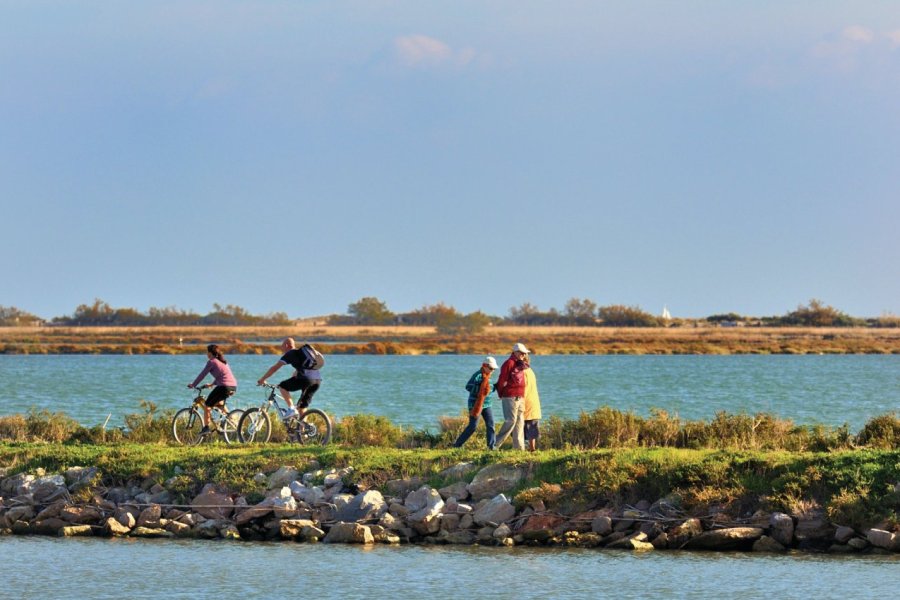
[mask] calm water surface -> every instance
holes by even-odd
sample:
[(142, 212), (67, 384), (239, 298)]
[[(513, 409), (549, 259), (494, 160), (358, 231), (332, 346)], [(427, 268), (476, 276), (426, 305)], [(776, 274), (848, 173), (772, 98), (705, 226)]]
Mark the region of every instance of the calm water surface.
[(0, 538), (4, 585), (0, 589), (0, 598), (108, 599), (135, 598), (169, 598), (198, 600), (228, 598), (409, 598), (486, 597), (524, 599), (533, 598), (856, 598), (894, 598), (900, 559), (896, 556), (837, 557), (797, 554), (784, 556), (696, 553), (658, 553), (634, 554), (612, 551), (516, 548), (510, 549), (434, 546), (371, 547), (297, 544), (115, 539), (67, 539), (11, 536)]
[[(549, 355), (533, 357), (545, 418), (554, 415), (570, 418), (605, 405), (647, 416), (652, 408), (659, 408), (687, 419), (709, 419), (718, 411), (755, 413), (767, 411), (803, 424), (850, 425), (855, 432), (871, 417), (900, 409), (900, 355), (707, 356), (580, 356)], [(100, 424), (111, 414), (110, 425), (121, 425), (124, 414), (140, 412), (139, 400), (150, 400), (163, 409), (185, 406), (190, 398), (185, 387), (205, 365), (205, 355), (189, 356), (0, 355), (0, 414), (25, 413), (32, 407), (63, 411), (88, 426)], [(467, 395), (463, 387), (469, 376), (479, 368), (481, 356), (330, 356), (323, 372), (325, 380), (314, 404), (336, 415), (367, 413), (388, 416), (393, 422), (420, 428), (436, 426), (439, 416), (461, 414)], [(234, 405), (244, 407), (258, 404), (264, 395), (254, 382), (276, 360), (277, 356), (235, 355), (228, 358), (240, 384)], [(286, 367), (271, 379), (276, 383), (288, 375)]]

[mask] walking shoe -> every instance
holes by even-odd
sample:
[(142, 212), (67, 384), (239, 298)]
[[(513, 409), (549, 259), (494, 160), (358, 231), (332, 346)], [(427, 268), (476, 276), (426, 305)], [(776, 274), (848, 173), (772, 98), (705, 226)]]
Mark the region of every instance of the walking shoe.
[(200, 430), (199, 435), (204, 436), (202, 435), (207, 435), (211, 433), (210, 428), (207, 426), (205, 426)]
[(291, 407), (284, 412), (284, 419), (286, 420), (291, 419), (298, 416), (299, 414), (298, 410), (294, 407)]

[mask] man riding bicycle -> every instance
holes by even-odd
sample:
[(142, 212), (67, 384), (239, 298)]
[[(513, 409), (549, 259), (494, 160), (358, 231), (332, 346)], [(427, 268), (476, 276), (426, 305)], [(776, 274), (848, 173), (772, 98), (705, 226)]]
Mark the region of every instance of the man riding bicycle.
[[(298, 349), (293, 338), (288, 337), (282, 341), (281, 346), (284, 353), (278, 361), (258, 380), (257, 385), (267, 384), (266, 380), (282, 367), (289, 364), (294, 368), (294, 375), (278, 384), (279, 391), (288, 408), (284, 418), (291, 418), (295, 416), (302, 417), (313, 396), (320, 386), (322, 378), (319, 370), (315, 368), (316, 359), (311, 354), (308, 344)], [(298, 402), (299, 411), (294, 406), (290, 392), (301, 391), (301, 396)]]

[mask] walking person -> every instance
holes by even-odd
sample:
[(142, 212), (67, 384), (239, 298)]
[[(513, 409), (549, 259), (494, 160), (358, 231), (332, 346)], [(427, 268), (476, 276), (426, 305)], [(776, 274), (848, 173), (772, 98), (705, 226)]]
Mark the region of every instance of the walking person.
[(525, 377), (526, 383), (524, 397), (524, 437), (528, 450), (532, 452), (536, 451), (536, 445), (540, 434), (539, 429), (539, 421), (541, 418), (541, 407), (537, 384), (536, 376), (530, 364), (530, 358), (527, 353), (523, 359), (527, 367), (525, 371)]
[(220, 403), (224, 404), (226, 398), (234, 394), (237, 388), (237, 381), (218, 345), (210, 343), (207, 347), (207, 354), (208, 360), (204, 368), (191, 384), (186, 387), (193, 389), (209, 374), (213, 375), (215, 387), (206, 398), (203, 419), (204, 425), (200, 432), (200, 436), (210, 433), (211, 408)]
[[(287, 411), (284, 416), (287, 420), (295, 416), (302, 418), (303, 412), (309, 405), (315, 392), (319, 389), (322, 380), (320, 372), (316, 365), (316, 351), (307, 343), (298, 349), (293, 338), (288, 337), (282, 341), (281, 346), (284, 353), (278, 361), (256, 382), (259, 386), (267, 383), (267, 379), (282, 367), (289, 364), (295, 369), (292, 376), (278, 384), (279, 391), (287, 406)], [(298, 402), (300, 412), (295, 407), (290, 392), (301, 391), (301, 396)]]
[(497, 436), (496, 447), (500, 448), (507, 437), (512, 436), (512, 444), (514, 449), (523, 450), (525, 446), (524, 437), (524, 400), (526, 383), (524, 374), (527, 367), (524, 359), (530, 352), (523, 343), (516, 343), (509, 358), (501, 366), (497, 387), (497, 391), (502, 403), (504, 422)]
[(467, 425), (452, 446), (461, 447), (475, 431), (477, 427), (479, 416), (483, 418), (486, 430), (486, 442), (489, 449), (494, 449), (496, 439), (490, 397), (492, 391), (490, 379), (493, 372), (499, 368), (493, 356), (487, 356), (484, 360), (480, 369), (470, 377), (465, 387), (469, 392), (468, 402), (469, 418)]

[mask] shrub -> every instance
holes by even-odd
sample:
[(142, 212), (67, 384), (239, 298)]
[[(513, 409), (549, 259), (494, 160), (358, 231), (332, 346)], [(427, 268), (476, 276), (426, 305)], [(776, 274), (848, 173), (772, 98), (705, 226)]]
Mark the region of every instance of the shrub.
[(900, 442), (900, 421), (894, 412), (889, 414), (878, 416), (870, 419), (856, 437), (857, 444), (883, 449), (892, 449), (897, 447)]
[(338, 443), (354, 446), (364, 446), (395, 447), (400, 446), (407, 436), (407, 432), (402, 427), (395, 425), (386, 417), (367, 414), (345, 416), (335, 424), (334, 440)]

